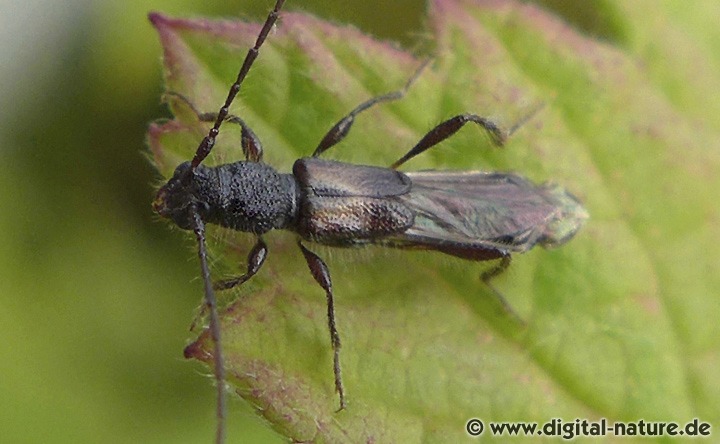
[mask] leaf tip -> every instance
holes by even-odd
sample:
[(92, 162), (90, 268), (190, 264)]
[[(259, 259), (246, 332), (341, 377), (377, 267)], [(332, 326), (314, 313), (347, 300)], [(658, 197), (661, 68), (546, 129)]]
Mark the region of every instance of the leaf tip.
[(174, 19), (160, 12), (154, 11), (148, 12), (148, 19), (151, 23), (155, 29), (157, 29), (161, 34), (163, 29), (170, 27), (179, 20)]
[(148, 13), (148, 17), (149, 21), (153, 24), (153, 26), (157, 27), (159, 23), (164, 21), (165, 20), (165, 16), (161, 13), (154, 11), (152, 11)]

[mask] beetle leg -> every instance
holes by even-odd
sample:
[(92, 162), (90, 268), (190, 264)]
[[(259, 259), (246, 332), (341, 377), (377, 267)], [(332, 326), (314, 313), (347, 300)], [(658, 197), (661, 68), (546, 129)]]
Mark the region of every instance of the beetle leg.
[(262, 239), (259, 236), (256, 243), (248, 255), (247, 264), (247, 269), (246, 273), (238, 277), (220, 281), (214, 283), (213, 288), (216, 290), (226, 290), (242, 284), (255, 275), (259, 270), (263, 264), (267, 256), (268, 248)]
[[(247, 265), (247, 269), (246, 273), (238, 277), (220, 281), (213, 283), (213, 289), (217, 291), (221, 291), (229, 289), (242, 284), (255, 275), (259, 270), (265, 261), (267, 254), (267, 246), (261, 238), (258, 238), (257, 242), (248, 254)], [(194, 331), (196, 326), (200, 323), (207, 312), (207, 305), (203, 304), (190, 326), (190, 331)]]
[(429, 149), (452, 136), (468, 122), (472, 122), (481, 126), (490, 136), (493, 143), (497, 146), (502, 146), (512, 134), (535, 115), (545, 105), (541, 103), (519, 121), (510, 128), (506, 130), (501, 129), (497, 124), (490, 119), (473, 114), (462, 114), (451, 118), (439, 124), (427, 133), (414, 147), (398, 160), (389, 167), (393, 169), (396, 169), (405, 162)]
[[(240, 117), (233, 115), (227, 115), (224, 120), (241, 126), (241, 143), (243, 152), (245, 156), (246, 160), (253, 162), (262, 162), (263, 150), (260, 140), (247, 124)], [(218, 113), (204, 113), (197, 110), (192, 102), (186, 97), (181, 94), (174, 92), (167, 92), (164, 96), (171, 96), (180, 100), (191, 109), (200, 121), (205, 122), (212, 122), (216, 121)]]
[(493, 278), (503, 273), (511, 264), (511, 255), (508, 253), (504, 253), (499, 263), (494, 267), (482, 273), (480, 277), (483, 282), (493, 293), (505, 312), (511, 316), (516, 322), (524, 326), (526, 323), (517, 313), (503, 295), (491, 282)]
[(456, 116), (441, 123), (426, 134), (414, 147), (398, 160), (389, 168), (396, 169), (405, 162), (438, 144), (454, 134), (468, 122), (473, 122), (479, 125), (488, 132), (494, 144), (498, 146), (502, 146), (509, 135), (501, 130), (494, 122), (486, 118), (472, 114), (462, 114)]
[(335, 387), (340, 399), (340, 406), (339, 410), (343, 410), (346, 406), (340, 366), (339, 356), (341, 345), (340, 338), (336, 327), (334, 309), (334, 299), (332, 289), (331, 277), (327, 266), (321, 258), (306, 248), (298, 240), (298, 244), (304, 256), (312, 275), (318, 284), (325, 290), (327, 299), (327, 304), (328, 324), (330, 333), (330, 337), (334, 354), (334, 367)]
[(318, 157), (324, 152), (344, 139), (348, 134), (356, 116), (362, 112), (377, 104), (401, 99), (405, 96), (408, 90), (431, 60), (427, 59), (415, 72), (402, 89), (372, 98), (362, 103), (355, 108), (347, 115), (337, 122), (324, 136), (313, 153), (311, 157)]
[(509, 253), (505, 253), (501, 256), (501, 260), (498, 265), (482, 273), (481, 278), (486, 284), (490, 285), (489, 281), (493, 278), (503, 273), (510, 265), (512, 261), (512, 257)]

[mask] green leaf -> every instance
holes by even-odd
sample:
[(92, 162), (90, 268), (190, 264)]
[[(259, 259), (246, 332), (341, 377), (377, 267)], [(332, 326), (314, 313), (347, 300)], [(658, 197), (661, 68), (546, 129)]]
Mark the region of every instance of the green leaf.
[[(695, 417), (720, 425), (719, 337), (720, 295), (720, 218), (716, 194), (720, 187), (718, 34), (716, 6), (679, 9), (675, 2), (597, 2), (583, 4), (607, 20), (615, 45), (590, 38), (536, 6), (509, 1), (432, 0), (428, 20), (434, 46), (432, 69), (426, 70), (404, 99), (362, 113), (347, 139), (324, 155), (329, 158), (385, 167), (401, 156), (438, 121), (466, 111), (488, 116), (509, 128), (540, 102), (547, 106), (498, 151), (477, 128), (467, 128), (440, 146), (409, 162), (404, 169), (513, 170), (538, 182), (554, 180), (584, 201), (592, 218), (571, 242), (556, 250), (537, 249), (515, 258), (512, 267), (493, 282), (527, 324), (515, 324), (477, 277), (488, 266), (436, 254), (378, 249), (341, 250), (309, 245), (329, 264), (333, 279), (338, 327), (343, 343), (341, 362), (349, 407), (340, 413), (334, 389), (324, 293), (311, 277), (290, 233), (272, 233), (265, 237), (271, 251), (262, 271), (243, 287), (220, 295), (228, 306), (222, 313), (226, 364), (232, 385), (280, 433), (296, 441), (455, 442), (465, 438), (465, 421), (474, 416), (487, 421), (537, 421), (587, 419), (688, 421)], [(401, 88), (422, 59), (347, 27), (330, 24), (304, 14), (285, 12), (248, 76), (232, 112), (243, 117), (265, 144), (265, 161), (286, 173), (296, 158), (309, 155), (327, 130), (342, 116), (367, 98)], [(164, 49), (167, 90), (185, 95), (201, 111), (216, 111), (260, 26), (238, 22), (176, 19), (153, 15)], [(166, 179), (179, 162), (189, 159), (208, 128), (181, 101), (169, 100), (176, 120), (151, 125), (148, 136), (155, 164)], [(253, 240), (250, 235), (212, 229), (215, 278), (240, 273)], [(209, 164), (242, 160), (238, 128), (225, 124)], [(211, 364), (212, 345), (204, 332), (187, 353)]]

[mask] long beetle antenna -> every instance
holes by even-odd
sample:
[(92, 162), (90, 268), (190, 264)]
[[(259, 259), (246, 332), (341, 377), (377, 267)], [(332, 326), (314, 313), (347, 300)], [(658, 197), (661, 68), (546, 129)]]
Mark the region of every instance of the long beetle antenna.
[(221, 124), (227, 117), (229, 113), (229, 108), (240, 90), (242, 83), (259, 53), (260, 48), (274, 25), (285, 0), (277, 0), (273, 10), (269, 14), (256, 40), (255, 44), (248, 52), (244, 60), (236, 80), (231, 86), (225, 102), (218, 112), (215, 122), (208, 134), (202, 141), (198, 147), (191, 163), (191, 171), (194, 171), (197, 166), (205, 159), (212, 149), (215, 143)]
[[(221, 444), (225, 442), (226, 395), (224, 362), (221, 344), (221, 337), (220, 324), (216, 301), (208, 264), (205, 237), (205, 224), (196, 208), (192, 208), (193, 227), (198, 243), (198, 253), (201, 266), (201, 273), (204, 283), (204, 303), (209, 312), (209, 329), (214, 346), (214, 368), (217, 390), (217, 412), (216, 443)], [(280, 10), (286, 0), (277, 0), (273, 9), (269, 14), (256, 40), (255, 44), (248, 52), (239, 71), (237, 78), (230, 88), (227, 98), (218, 113), (213, 126), (206, 137), (200, 143), (192, 160), (187, 179), (193, 175), (197, 167), (210, 153), (215, 143), (220, 127), (229, 114), (229, 109), (239, 91), (246, 76), (258, 55), (260, 49), (277, 20)]]

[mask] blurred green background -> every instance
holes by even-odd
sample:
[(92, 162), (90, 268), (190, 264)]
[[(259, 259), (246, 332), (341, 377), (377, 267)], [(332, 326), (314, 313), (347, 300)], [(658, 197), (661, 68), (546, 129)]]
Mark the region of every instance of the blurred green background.
[[(0, 432), (4, 442), (209, 442), (214, 433), (214, 392), (205, 368), (182, 358), (183, 347), (191, 336), (188, 329), (202, 293), (191, 243), (151, 215), (150, 205), (157, 177), (144, 157), (146, 128), (149, 121), (169, 115), (160, 102), (162, 87), (159, 41), (145, 16), (151, 9), (179, 16), (235, 17), (260, 20), (271, 6), (272, 0), (155, 0), (135, 2), (75, 0), (55, 1), (3, 2), (0, 35), (0, 114), (0, 237), (0, 321), (6, 332), (0, 347)], [(288, 1), (287, 7), (340, 22), (348, 22), (379, 38), (394, 40), (412, 49), (424, 33), (424, 0)], [(236, 400), (231, 403), (230, 437), (251, 432), (256, 442), (274, 437), (246, 406)], [(603, 17), (585, 16), (568, 1), (545, 1), (589, 33), (610, 36), (621, 31), (605, 27)]]

